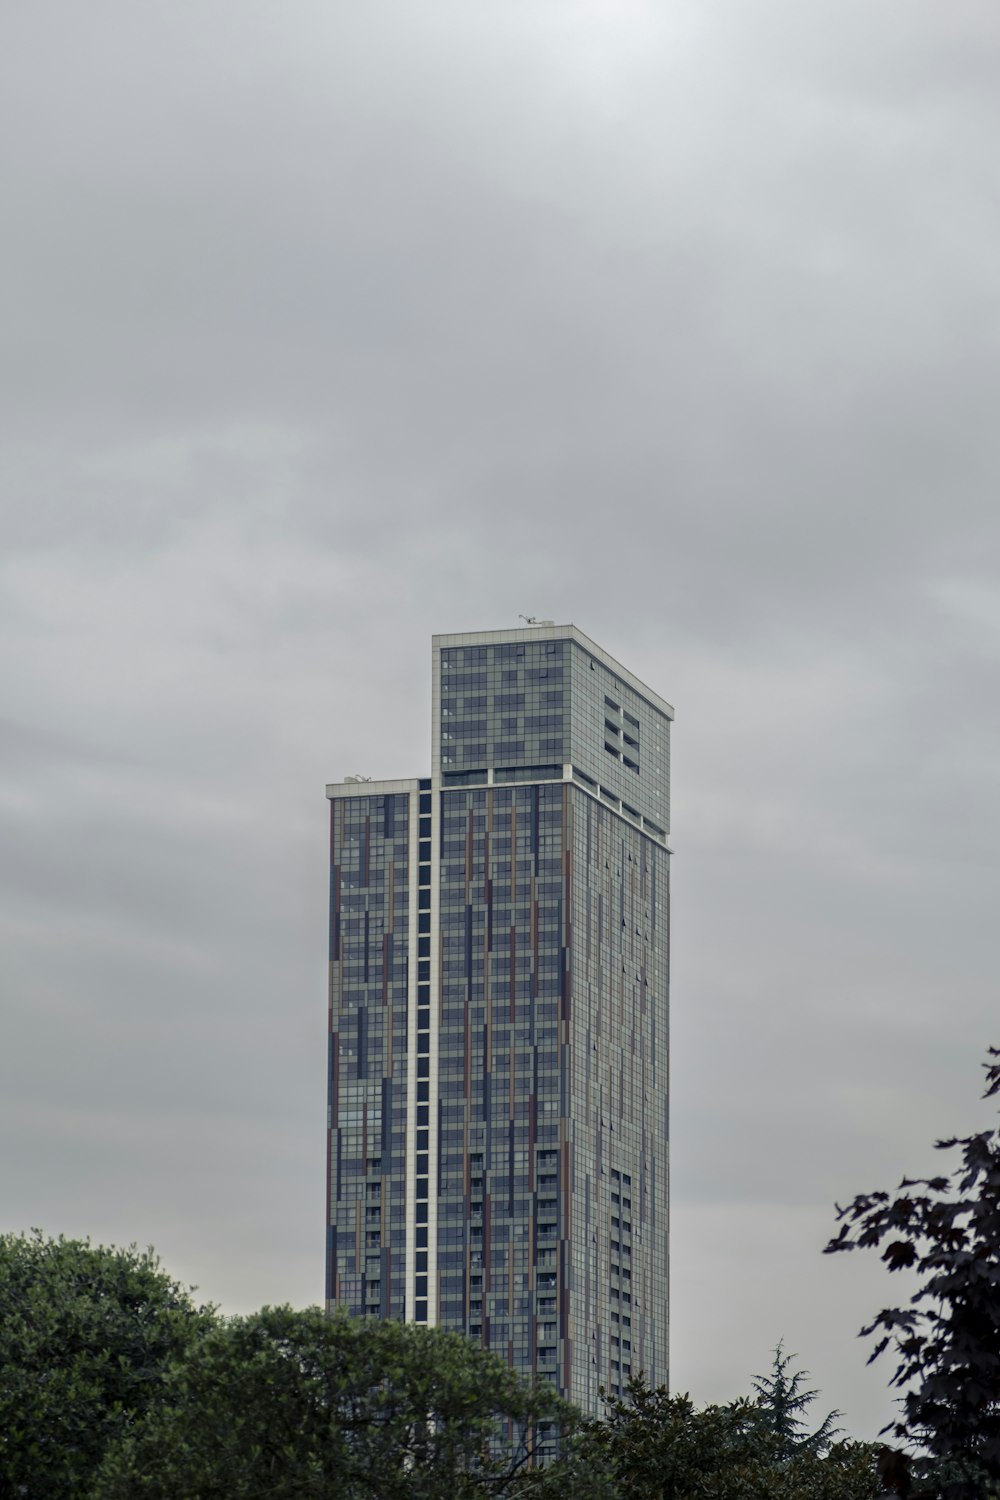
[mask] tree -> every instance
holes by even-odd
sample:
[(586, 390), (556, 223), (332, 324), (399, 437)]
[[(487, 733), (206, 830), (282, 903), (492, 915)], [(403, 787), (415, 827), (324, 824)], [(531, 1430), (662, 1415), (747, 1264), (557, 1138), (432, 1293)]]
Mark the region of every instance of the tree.
[[(878, 1336), (869, 1364), (891, 1344), (898, 1360), (891, 1384), (902, 1391), (900, 1419), (886, 1428), (902, 1440), (922, 1447), (938, 1461), (939, 1476), (948, 1476), (952, 1494), (985, 1495), (987, 1486), (1000, 1486), (1000, 1130), (936, 1142), (937, 1150), (960, 1150), (961, 1164), (949, 1175), (902, 1180), (895, 1196), (885, 1192), (861, 1194), (837, 1213), (842, 1228), (826, 1248), (828, 1253), (884, 1246), (881, 1257), (890, 1271), (915, 1270), (920, 1285), (905, 1307), (883, 1309), (860, 1334)], [(1000, 1094), (1000, 1049), (990, 1047), (984, 1099)]]
[(461, 1500), (465, 1496), (506, 1495), (530, 1458), (535, 1427), (545, 1423), (573, 1426), (575, 1412), (548, 1386), (532, 1387), (497, 1358), (462, 1336), (419, 1325), (280, 1307), (220, 1323), (199, 1340), (175, 1369), (168, 1397), (108, 1455), (95, 1491), (95, 1500), (178, 1500), (179, 1496), (245, 1500)]
[(772, 1428), (756, 1402), (742, 1401), (696, 1409), (688, 1396), (671, 1396), (665, 1388), (652, 1389), (640, 1379), (631, 1381), (626, 1398), (609, 1400), (607, 1421), (588, 1425), (587, 1438), (594, 1468), (603, 1469), (616, 1486), (616, 1493), (631, 1500), (872, 1500), (877, 1491), (872, 1449), (866, 1444), (837, 1443), (825, 1456), (807, 1448), (788, 1456), (786, 1439)]
[(780, 1456), (787, 1459), (803, 1453), (821, 1455), (827, 1451), (841, 1430), (834, 1425), (841, 1412), (833, 1411), (828, 1414), (818, 1428), (811, 1432), (806, 1431), (805, 1413), (819, 1394), (817, 1390), (802, 1390), (808, 1375), (806, 1371), (788, 1372), (796, 1356), (783, 1354), (783, 1345), (780, 1340), (775, 1349), (771, 1371), (767, 1376), (753, 1376), (752, 1383), (756, 1396), (755, 1405), (759, 1420), (776, 1440)]
[(162, 1389), (165, 1368), (213, 1318), (210, 1309), (196, 1308), (188, 1291), (166, 1275), (152, 1251), (94, 1247), (87, 1241), (46, 1238), (37, 1230), (30, 1235), (0, 1235), (0, 1493), (28, 1500), (74, 1500), (85, 1495), (108, 1444), (132, 1428)]

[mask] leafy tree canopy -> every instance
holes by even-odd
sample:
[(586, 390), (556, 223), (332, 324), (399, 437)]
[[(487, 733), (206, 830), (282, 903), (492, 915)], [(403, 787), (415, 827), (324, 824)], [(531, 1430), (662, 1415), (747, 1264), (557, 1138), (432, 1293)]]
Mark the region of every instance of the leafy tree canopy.
[(841, 1442), (822, 1454), (807, 1446), (789, 1455), (787, 1435), (777, 1430), (757, 1402), (744, 1401), (696, 1409), (687, 1395), (671, 1396), (665, 1388), (651, 1389), (640, 1379), (632, 1381), (625, 1399), (609, 1401), (607, 1421), (588, 1425), (587, 1438), (595, 1467), (602, 1468), (613, 1478), (618, 1494), (631, 1500), (872, 1500), (878, 1490), (871, 1446)]
[(280, 1307), (220, 1323), (195, 1344), (174, 1374), (168, 1398), (107, 1457), (94, 1500), (177, 1500), (180, 1496), (244, 1500), (462, 1500), (465, 1496), (512, 1495), (529, 1456), (532, 1432), (539, 1423), (573, 1424), (574, 1412), (549, 1386), (532, 1387), (494, 1356), (459, 1335), (417, 1325)]
[[(904, 1178), (894, 1196), (884, 1191), (861, 1194), (837, 1212), (842, 1228), (826, 1247), (827, 1253), (879, 1247), (888, 1270), (915, 1269), (920, 1284), (905, 1306), (883, 1309), (861, 1335), (878, 1337), (869, 1363), (891, 1345), (898, 1361), (891, 1383), (902, 1391), (902, 1417), (889, 1427), (897, 1437), (925, 1449), (938, 1463), (938, 1471), (953, 1496), (963, 1493), (979, 1497), (1000, 1487), (1000, 1129), (936, 1142), (937, 1150), (958, 1150), (961, 1164), (950, 1174), (915, 1180)], [(985, 1098), (1000, 1095), (1000, 1049), (990, 1048)]]
[(87, 1241), (46, 1239), (38, 1230), (29, 1235), (0, 1235), (0, 1494), (31, 1500), (75, 1500), (87, 1493), (90, 1480), (109, 1443), (127, 1431), (162, 1390), (166, 1364), (187, 1349), (195, 1335), (212, 1321), (211, 1310), (196, 1308), (188, 1292), (165, 1274), (152, 1251), (94, 1247)]
[[(32, 1500), (320, 1500), (599, 1500), (871, 1500), (877, 1490), (870, 1448), (833, 1442), (835, 1412), (815, 1427), (806, 1416), (816, 1394), (778, 1344), (771, 1372), (754, 1380), (755, 1400), (697, 1409), (690, 1400), (633, 1380), (625, 1399), (608, 1401), (606, 1422), (585, 1421), (547, 1385), (532, 1386), (494, 1356), (457, 1334), (415, 1325), (272, 1307), (248, 1317), (221, 1319), (164, 1274), (153, 1252), (95, 1248), (87, 1242), (45, 1239), (35, 1234), (0, 1237), (0, 1495)], [(546, 1428), (562, 1438), (559, 1461), (533, 1468), (531, 1447)]]

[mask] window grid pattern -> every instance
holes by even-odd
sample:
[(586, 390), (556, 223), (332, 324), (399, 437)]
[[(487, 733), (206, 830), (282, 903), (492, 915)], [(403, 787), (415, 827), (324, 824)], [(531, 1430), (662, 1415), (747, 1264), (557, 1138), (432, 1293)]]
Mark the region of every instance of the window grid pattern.
[(573, 788), (570, 844), (572, 937), (571, 1052), (572, 1237), (575, 1269), (569, 1332), (576, 1351), (568, 1396), (589, 1412), (599, 1409), (599, 1386), (619, 1393), (631, 1374), (643, 1371), (652, 1384), (666, 1383), (668, 1374), (668, 1091), (669, 853), (622, 817)]
[(561, 778), (564, 766), (571, 764), (583, 785), (607, 794), (606, 800), (629, 819), (663, 841), (669, 830), (670, 768), (670, 720), (663, 711), (576, 640), (534, 640), (522, 638), (507, 642), (440, 647), (435, 678), (441, 782), (445, 787)]
[(566, 665), (569, 642), (560, 641), (521, 641), (504, 644), (447, 648), (441, 651), (440, 698), (441, 769), (446, 775), (491, 767), (519, 767), (549, 762), (561, 766), (566, 759), (569, 695)]
[(668, 851), (573, 786), (528, 785), (441, 794), (441, 984), (438, 1221), (440, 1320), (499, 1352), (515, 1368), (550, 1379), (588, 1412), (600, 1411), (599, 1386), (617, 1390), (640, 1368), (658, 1383), (667, 1381), (668, 1123), (667, 1119)]
[(566, 1015), (569, 973), (565, 830), (567, 786), (558, 783), (443, 792), (441, 810), (438, 1253), (441, 1324), (465, 1332), (506, 1359), (513, 1367), (566, 1386), (568, 1370), (568, 1189)]
[(567, 673), (569, 680), (569, 761), (588, 778), (621, 800), (623, 814), (636, 823), (646, 819), (653, 834), (669, 833), (670, 767), (670, 720), (657, 708), (576, 641), (568, 643)]
[(329, 970), (329, 1121), (327, 1298), (355, 1315), (403, 1316), (405, 1294), (404, 1235), (409, 877), (408, 794), (354, 796), (331, 801), (330, 965)]

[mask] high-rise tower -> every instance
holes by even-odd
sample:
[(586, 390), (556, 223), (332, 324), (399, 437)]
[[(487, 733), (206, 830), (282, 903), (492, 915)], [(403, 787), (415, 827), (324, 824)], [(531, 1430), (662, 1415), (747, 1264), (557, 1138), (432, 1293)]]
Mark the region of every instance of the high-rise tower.
[(666, 1382), (668, 1349), (668, 1182), (669, 735), (673, 709), (573, 626), (543, 624), (521, 629), (438, 636), (433, 639), (433, 756), (428, 779), (330, 784), (331, 828), (328, 1300), (353, 1312), (441, 1324), (480, 1340), (524, 1372), (544, 1376), (586, 1411), (598, 1412), (600, 1384), (614, 1391), (641, 1369), (653, 1383)]

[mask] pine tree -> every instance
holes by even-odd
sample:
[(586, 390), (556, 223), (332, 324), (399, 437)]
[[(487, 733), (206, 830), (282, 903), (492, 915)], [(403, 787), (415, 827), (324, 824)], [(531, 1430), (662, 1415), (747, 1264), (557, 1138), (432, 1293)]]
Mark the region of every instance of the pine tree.
[(777, 1439), (779, 1458), (789, 1459), (801, 1453), (824, 1454), (841, 1431), (834, 1423), (843, 1413), (832, 1410), (815, 1431), (809, 1432), (805, 1414), (818, 1395), (818, 1391), (803, 1389), (810, 1372), (790, 1369), (798, 1355), (783, 1353), (783, 1341), (779, 1341), (774, 1353), (770, 1374), (753, 1377), (752, 1382), (755, 1394), (755, 1408), (763, 1427)]

